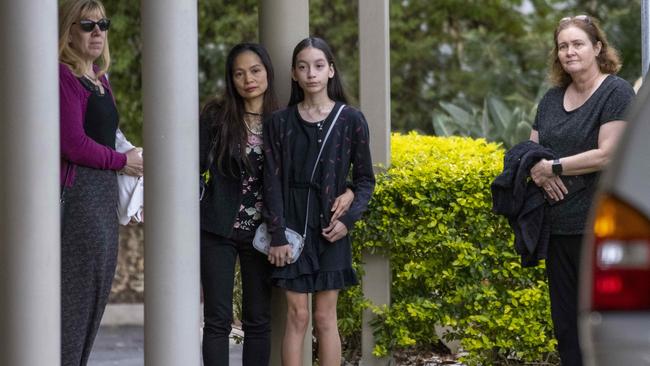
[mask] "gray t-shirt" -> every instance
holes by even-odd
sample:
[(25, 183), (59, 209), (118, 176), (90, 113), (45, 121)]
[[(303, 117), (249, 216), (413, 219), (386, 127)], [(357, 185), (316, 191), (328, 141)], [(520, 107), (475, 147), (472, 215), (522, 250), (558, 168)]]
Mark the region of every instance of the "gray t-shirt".
[[(628, 82), (616, 76), (609, 75), (587, 101), (577, 109), (570, 111), (564, 109), (563, 102), (566, 88), (554, 87), (545, 94), (539, 104), (533, 128), (538, 131), (540, 144), (551, 149), (556, 153), (558, 158), (566, 157), (597, 148), (599, 131), (600, 126), (610, 121), (623, 120), (627, 109), (634, 97), (634, 91)], [(595, 173), (582, 175), (586, 188), (578, 192), (555, 205), (551, 206), (549, 210), (551, 229), (551, 233), (557, 235), (573, 235), (583, 233), (599, 174)]]

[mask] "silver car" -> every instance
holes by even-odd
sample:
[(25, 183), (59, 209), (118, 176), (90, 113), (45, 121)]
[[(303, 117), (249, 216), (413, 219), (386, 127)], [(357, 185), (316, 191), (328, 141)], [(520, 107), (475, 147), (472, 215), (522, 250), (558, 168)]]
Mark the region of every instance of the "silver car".
[(620, 142), (617, 152), (602, 176), (582, 255), (580, 299), (580, 335), (585, 364), (589, 366), (637, 366), (650, 365), (650, 84), (641, 89), (629, 114), (627, 128)]

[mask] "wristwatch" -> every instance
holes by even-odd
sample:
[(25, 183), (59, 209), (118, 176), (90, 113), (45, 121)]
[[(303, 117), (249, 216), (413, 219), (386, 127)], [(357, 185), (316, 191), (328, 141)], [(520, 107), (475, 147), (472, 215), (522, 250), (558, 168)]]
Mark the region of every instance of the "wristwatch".
[(559, 159), (554, 159), (552, 165), (552, 171), (554, 175), (558, 176), (562, 174), (563, 168), (561, 163)]

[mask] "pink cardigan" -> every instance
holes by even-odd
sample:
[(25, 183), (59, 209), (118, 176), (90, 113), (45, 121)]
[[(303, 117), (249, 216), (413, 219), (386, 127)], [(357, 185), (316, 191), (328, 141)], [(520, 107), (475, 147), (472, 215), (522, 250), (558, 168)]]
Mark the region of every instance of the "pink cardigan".
[[(62, 185), (71, 186), (76, 176), (75, 165), (80, 165), (98, 169), (119, 170), (126, 165), (126, 155), (96, 142), (86, 135), (83, 127), (88, 100), (91, 93), (83, 86), (67, 65), (59, 63), (60, 93), (60, 137), (61, 157), (60, 180)], [(101, 79), (103, 86), (110, 90), (107, 78), (103, 75)]]

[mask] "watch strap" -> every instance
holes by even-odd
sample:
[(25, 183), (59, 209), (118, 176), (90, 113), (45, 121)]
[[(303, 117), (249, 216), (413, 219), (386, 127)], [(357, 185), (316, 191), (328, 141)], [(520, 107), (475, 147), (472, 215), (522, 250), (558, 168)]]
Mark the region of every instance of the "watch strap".
[(554, 159), (552, 165), (552, 173), (558, 176), (562, 174), (563, 169), (562, 165), (559, 159)]

